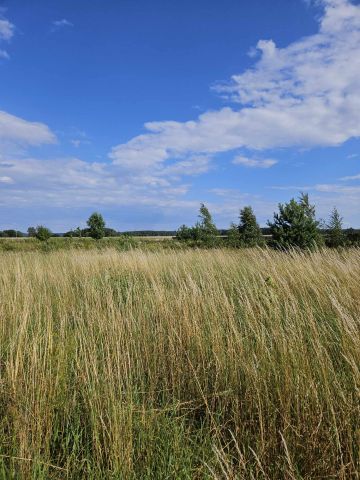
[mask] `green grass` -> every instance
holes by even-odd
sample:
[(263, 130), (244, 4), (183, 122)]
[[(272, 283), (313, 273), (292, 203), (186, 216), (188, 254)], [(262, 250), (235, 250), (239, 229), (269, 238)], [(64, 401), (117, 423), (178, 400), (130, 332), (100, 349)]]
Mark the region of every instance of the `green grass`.
[(341, 252), (327, 250), (310, 254), (284, 254), (267, 250), (144, 251), (140, 248), (87, 250), (70, 247), (70, 251), (40, 252), (1, 252), (0, 257), (0, 479), (326, 479), (359, 479), (360, 305), (360, 251), (355, 249)]

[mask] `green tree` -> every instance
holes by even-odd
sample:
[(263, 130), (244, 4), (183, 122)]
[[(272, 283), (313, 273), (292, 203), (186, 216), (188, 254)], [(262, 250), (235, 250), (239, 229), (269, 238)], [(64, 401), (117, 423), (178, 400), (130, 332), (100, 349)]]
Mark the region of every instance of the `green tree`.
[(180, 226), (176, 233), (176, 239), (181, 241), (185, 241), (194, 240), (194, 230), (192, 227), (188, 227), (185, 225), (181, 225), (183, 226)]
[(238, 229), (239, 229), (240, 239), (241, 245), (247, 247), (264, 246), (264, 239), (260, 228), (257, 222), (256, 217), (253, 211), (251, 206), (245, 206), (240, 212), (240, 223)]
[(241, 245), (239, 229), (239, 226), (234, 223), (231, 223), (230, 227), (227, 234), (227, 245), (234, 248), (239, 248)]
[(105, 222), (101, 214), (97, 212), (94, 212), (89, 218), (87, 221), (87, 224), (89, 228), (89, 236), (97, 240), (98, 240), (104, 237), (105, 233)]
[(346, 237), (343, 231), (343, 219), (340, 215), (336, 207), (334, 207), (331, 213), (329, 221), (327, 225), (328, 233), (327, 242), (326, 242), (329, 247), (336, 248), (343, 246), (345, 246), (346, 242)]
[(215, 246), (218, 242), (218, 231), (214, 223), (211, 215), (207, 207), (201, 202), (199, 214), (200, 221), (197, 222), (194, 228), (194, 237), (201, 242), (208, 246)]
[(319, 223), (316, 219), (315, 214), (315, 207), (311, 205), (307, 194), (301, 193), (299, 200), (291, 199), (289, 203), (279, 204), (279, 212), (274, 214), (274, 218), (273, 222), (268, 222), (272, 236), (272, 244), (275, 248), (286, 249), (294, 248), (311, 249), (322, 244), (322, 238), (319, 229)]
[(42, 241), (46, 241), (52, 236), (52, 232), (46, 227), (41, 225), (39, 226), (37, 226), (35, 230), (35, 236), (38, 240)]

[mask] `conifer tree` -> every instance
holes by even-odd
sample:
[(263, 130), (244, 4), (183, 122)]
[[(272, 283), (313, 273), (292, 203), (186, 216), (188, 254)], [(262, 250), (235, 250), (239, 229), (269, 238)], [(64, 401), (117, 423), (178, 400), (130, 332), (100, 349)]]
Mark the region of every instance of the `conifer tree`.
[(240, 212), (240, 222), (239, 227), (240, 241), (242, 246), (249, 247), (261, 246), (264, 245), (264, 239), (260, 228), (257, 222), (256, 217), (253, 211), (251, 206), (245, 206)]
[(343, 219), (340, 215), (336, 207), (334, 207), (332, 211), (330, 217), (328, 225), (327, 223), (328, 233), (327, 244), (329, 247), (336, 248), (343, 246), (345, 246), (346, 242), (346, 237), (343, 231)]
[(315, 207), (310, 204), (308, 195), (303, 192), (297, 202), (294, 198), (288, 203), (278, 205), (279, 212), (274, 214), (274, 218), (273, 222), (268, 222), (272, 235), (272, 244), (275, 248), (286, 249), (292, 248), (311, 249), (322, 244), (322, 238), (319, 229), (319, 223), (316, 219), (315, 214)]

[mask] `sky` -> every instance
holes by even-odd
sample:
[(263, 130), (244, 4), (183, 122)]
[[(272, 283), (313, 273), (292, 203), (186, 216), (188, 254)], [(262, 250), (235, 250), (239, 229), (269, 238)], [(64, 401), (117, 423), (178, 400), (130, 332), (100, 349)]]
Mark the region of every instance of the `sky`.
[(102, 212), (108, 226), (119, 230), (170, 229), (196, 222), (200, 201), (208, 206), (218, 226), (224, 228), (237, 221), (240, 208), (252, 205), (261, 226), (271, 217), (279, 204), (306, 191), (317, 208), (317, 217), (326, 221), (334, 205), (341, 212), (346, 227), (360, 228), (360, 0), (174, 0), (9, 0), (0, 0), (0, 229), (11, 228), (25, 230), (31, 225), (43, 224), (57, 232), (85, 226), (87, 217), (94, 211)]

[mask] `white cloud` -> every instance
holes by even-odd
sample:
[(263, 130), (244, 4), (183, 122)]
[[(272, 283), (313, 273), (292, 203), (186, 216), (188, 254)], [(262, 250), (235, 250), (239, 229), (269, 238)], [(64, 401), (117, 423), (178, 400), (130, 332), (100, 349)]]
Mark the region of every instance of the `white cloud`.
[(346, 176), (339, 179), (342, 181), (347, 181), (356, 180), (360, 180), (360, 174), (356, 174), (358, 175), (348, 176)]
[(75, 25), (72, 23), (64, 18), (64, 19), (53, 21), (52, 24), (53, 25), (52, 30), (53, 32), (57, 30), (61, 29), (65, 27), (72, 27)]
[[(15, 28), (15, 27), (11, 22), (4, 18), (1, 18), (1, 10), (0, 13), (0, 43), (6, 41), (10, 41), (14, 34)], [(7, 51), (3, 49), (0, 49), (0, 59), (3, 59), (8, 60), (10, 57)]]
[(49, 143), (53, 143), (57, 140), (55, 136), (45, 124), (36, 122), (30, 122), (0, 110), (0, 146), (3, 144), (14, 144), (34, 146)]
[(184, 160), (193, 155), (214, 154), (244, 147), (256, 150), (263, 150), (276, 147), (296, 147), (337, 146), (351, 138), (360, 136), (360, 84), (358, 80), (360, 68), (360, 6), (356, 6), (345, 0), (323, 0), (324, 13), (320, 21), (319, 32), (295, 42), (284, 48), (278, 48), (272, 40), (260, 40), (256, 46), (261, 56), (251, 69), (233, 77), (228, 85), (217, 85), (216, 90), (226, 97), (228, 101), (238, 106), (226, 107), (216, 111), (208, 111), (193, 121), (182, 122), (170, 121), (145, 123), (146, 133), (135, 137), (128, 142), (112, 148), (110, 156), (114, 163), (128, 169), (136, 170), (157, 168), (170, 159)]
[(135, 206), (145, 205), (161, 208), (166, 208), (170, 206), (184, 206), (188, 204), (194, 207), (195, 201), (190, 202), (181, 198), (188, 190), (188, 186), (183, 184), (174, 184), (165, 178), (144, 176), (140, 177), (127, 177), (115, 166), (108, 163), (88, 162), (75, 158), (39, 159), (30, 157), (2, 159), (0, 163), (0, 182), (8, 185), (0, 191), (0, 205), (41, 206), (45, 204), (49, 207), (84, 207), (93, 205), (118, 206), (130, 205)]
[(236, 165), (241, 165), (250, 168), (259, 168), (266, 169), (271, 167), (278, 163), (277, 160), (273, 159), (258, 159), (250, 158), (242, 156), (237, 156), (233, 159), (232, 163)]
[(7, 176), (0, 176), (0, 183), (9, 184), (10, 184), (14, 183), (13, 179), (11, 177)]
[(0, 40), (4, 40), (8, 41), (13, 37), (14, 33), (15, 27), (11, 22), (6, 19), (4, 19), (0, 18)]

